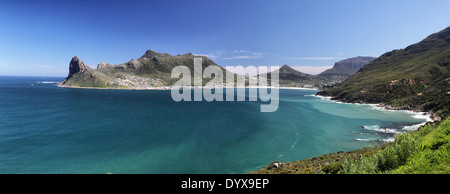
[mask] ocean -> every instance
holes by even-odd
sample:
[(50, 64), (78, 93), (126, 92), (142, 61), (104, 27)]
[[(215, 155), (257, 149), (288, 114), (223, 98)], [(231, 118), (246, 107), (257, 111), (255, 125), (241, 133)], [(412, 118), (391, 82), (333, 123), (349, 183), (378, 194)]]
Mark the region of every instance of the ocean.
[(327, 98), (314, 96), (317, 90), (304, 90), (280, 89), (279, 106), (277, 112), (260, 112), (260, 105), (266, 102), (205, 102), (176, 102), (172, 100), (170, 90), (109, 90), (62, 88), (55, 85), (65, 78), (0, 76), (0, 173), (28, 173), (148, 173), (155, 174), (190, 173), (222, 174), (235, 173), (245, 173), (259, 169), (274, 161), (294, 161), (340, 151), (348, 151), (392, 141), (396, 134), (415, 129), (427, 120), (425, 116), (407, 111), (386, 111), (371, 105), (336, 103)]

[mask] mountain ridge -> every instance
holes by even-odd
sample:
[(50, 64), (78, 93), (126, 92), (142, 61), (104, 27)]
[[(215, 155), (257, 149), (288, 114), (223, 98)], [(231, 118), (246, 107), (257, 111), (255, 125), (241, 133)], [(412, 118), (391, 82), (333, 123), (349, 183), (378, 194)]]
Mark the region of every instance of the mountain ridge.
[(363, 56), (359, 56), (357, 57), (349, 58), (339, 61), (334, 64), (333, 68), (326, 70), (317, 75), (320, 76), (343, 76), (348, 77), (352, 75), (358, 71), (361, 68), (369, 63), (375, 59), (377, 58), (375, 57)]
[[(102, 62), (97, 65), (96, 69), (92, 69), (76, 56), (71, 59), (69, 66), (69, 73), (65, 80), (59, 85), (67, 87), (115, 88), (122, 89), (141, 89), (159, 87), (170, 87), (178, 80), (171, 78), (172, 69), (179, 65), (188, 67), (191, 72), (194, 72), (194, 58), (202, 58), (202, 71), (209, 66), (217, 66), (222, 70), (224, 77), (223, 83), (226, 83), (225, 76), (229, 72), (217, 64), (206, 56), (197, 56), (191, 53), (173, 55), (166, 53), (159, 53), (149, 48), (142, 56), (136, 59), (134, 58), (126, 62), (116, 65), (109, 63)], [(279, 86), (284, 87), (316, 88), (321, 89), (340, 82), (348, 77), (361, 66), (361, 57), (356, 57), (337, 62), (333, 68), (328, 70), (334, 72), (316, 75), (312, 75), (298, 71), (285, 64), (279, 70)], [(247, 77), (232, 73), (237, 76), (234, 81), (238, 80)], [(203, 85), (213, 78), (203, 78), (202, 86)], [(271, 72), (260, 75), (266, 75), (270, 81), (271, 76)], [(345, 61), (350, 61), (350, 63), (345, 63)]]
[(318, 95), (329, 96), (333, 99), (345, 102), (360, 103), (382, 103), (394, 109), (403, 109), (435, 112), (444, 117), (450, 114), (450, 26), (438, 32), (430, 35), (421, 41), (411, 45), (403, 49), (398, 49), (387, 52), (363, 67), (357, 72), (341, 83), (328, 88), (318, 93)]
[[(172, 69), (178, 66), (187, 66), (191, 73), (194, 73), (194, 58), (202, 58), (202, 71), (209, 66), (216, 66), (221, 69), (225, 78), (226, 73), (230, 73), (222, 67), (218, 65), (206, 56), (198, 56), (188, 53), (174, 56), (167, 53), (159, 53), (150, 49), (137, 59), (132, 58), (130, 61), (120, 64), (114, 65), (110, 63), (102, 62), (98, 64), (96, 69), (92, 69), (81, 60), (77, 56), (73, 57), (69, 65), (69, 73), (65, 80), (59, 84), (60, 86), (67, 87), (80, 87), (103, 88), (134, 89), (143, 89), (147, 88), (171, 86), (178, 80), (171, 77)], [(211, 78), (203, 78), (202, 85), (213, 79)]]
[[(315, 88), (322, 89), (341, 82), (343, 81), (355, 73), (362, 67), (367, 64), (371, 61), (377, 58), (373, 57), (363, 57), (360, 56), (356, 57), (345, 59), (335, 63), (332, 69), (328, 69), (321, 73), (316, 75), (313, 75), (299, 71), (293, 68), (286, 64), (284, 65), (278, 70), (279, 74), (279, 82), (281, 87), (292, 87)], [(267, 73), (261, 74), (263, 76), (267, 76), (269, 80), (271, 77), (271, 72)]]

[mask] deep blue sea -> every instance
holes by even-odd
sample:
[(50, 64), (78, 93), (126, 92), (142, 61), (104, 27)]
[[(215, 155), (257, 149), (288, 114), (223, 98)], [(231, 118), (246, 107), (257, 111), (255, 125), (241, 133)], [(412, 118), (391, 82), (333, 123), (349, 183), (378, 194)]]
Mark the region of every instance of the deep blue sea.
[(348, 151), (368, 146), (373, 146), (392, 140), (395, 134), (408, 130), (426, 121), (422, 116), (404, 111), (384, 111), (368, 105), (336, 103), (324, 98), (315, 97), (316, 90), (280, 90), (280, 98), (279, 109), (274, 113), (260, 113), (260, 105), (264, 102), (176, 102), (172, 100), (170, 90), (108, 90), (61, 88), (54, 85), (65, 78), (25, 77), (14, 77), (0, 76), (0, 173), (193, 173), (244, 173), (256, 170), (274, 161), (294, 161), (339, 151)]

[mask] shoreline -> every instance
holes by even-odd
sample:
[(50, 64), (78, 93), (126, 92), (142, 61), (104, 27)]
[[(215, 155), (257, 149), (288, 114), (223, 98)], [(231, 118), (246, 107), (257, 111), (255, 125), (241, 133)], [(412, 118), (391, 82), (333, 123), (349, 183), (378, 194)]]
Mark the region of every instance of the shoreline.
[(375, 110), (376, 109), (384, 111), (404, 111), (411, 114), (418, 116), (426, 116), (426, 122), (424, 123), (431, 122), (440, 121), (441, 119), (438, 115), (431, 111), (426, 112), (426, 111), (421, 110), (417, 109), (408, 109), (401, 107), (396, 107), (392, 105), (388, 105), (383, 103), (371, 103), (351, 102), (346, 102), (334, 99), (333, 100), (331, 96), (324, 96), (315, 94), (314, 96), (320, 98), (325, 98), (330, 101), (337, 103), (351, 104), (366, 105), (372, 106)]
[[(55, 86), (65, 88), (85, 89), (103, 89), (122, 90), (171, 90), (174, 88), (171, 86), (151, 87), (143, 88), (122, 88), (102, 87), (90, 87), (74, 86), (70, 86), (62, 85), (58, 83), (59, 84), (55, 84)], [(257, 86), (247, 87), (219, 87), (215, 88), (215, 87), (195, 86), (193, 87), (191, 86), (186, 88), (195, 89), (205, 88), (216, 89), (221, 89), (234, 88), (238, 89), (245, 88), (243, 89), (250, 88), (248, 89), (253, 88), (251, 89), (258, 88), (266, 88), (277, 89), (296, 90), (318, 90), (316, 91), (320, 90), (316, 88), (311, 88), (291, 87), (268, 87), (260, 86), (262, 87)]]
[[(426, 112), (422, 110), (401, 108), (390, 105), (388, 105), (381, 103), (370, 103), (350, 102), (346, 102), (334, 99), (330, 96), (324, 96), (315, 94), (310, 96), (312, 96), (320, 98), (324, 98), (335, 103), (355, 104), (366, 105), (372, 106), (374, 109), (378, 109), (384, 111), (405, 111), (419, 118), (425, 116), (426, 122), (422, 123), (419, 127), (424, 125), (428, 122), (440, 121), (442, 119), (432, 111)], [(109, 89), (116, 90), (171, 90), (174, 88), (171, 86), (167, 86), (144, 88), (118, 88), (96, 87), (91, 87), (69, 86), (64, 86), (59, 83), (54, 86), (65, 88), (86, 89), (101, 89), (105, 90)], [(260, 88), (269, 88), (273, 89), (273, 88), (289, 90), (315, 90), (319, 91), (319, 89), (315, 88), (288, 87), (267, 87), (269, 86), (261, 87), (257, 86), (245, 87), (228, 87), (218, 87), (217, 88), (211, 87), (207, 87), (213, 89), (220, 89), (220, 88), (224, 89), (233, 88), (238, 89), (247, 88), (251, 89)], [(204, 86), (196, 87), (187, 87), (191, 89), (207, 88)]]
[[(310, 95), (312, 96), (320, 98), (325, 99), (334, 103), (352, 104), (359, 105), (366, 105), (370, 106), (374, 109), (382, 111), (403, 111), (412, 115), (410, 116), (416, 119), (425, 119), (425, 121), (421, 123), (412, 125), (406, 125), (402, 127), (404, 128), (395, 129), (396, 133), (404, 133), (402, 132), (398, 132), (398, 130), (404, 130), (402, 131), (412, 132), (417, 131), (420, 127), (424, 126), (428, 123), (433, 123), (437, 121), (441, 121), (441, 119), (438, 115), (431, 111), (427, 112), (423, 111), (424, 110), (399, 108), (391, 105), (387, 105), (383, 103), (369, 103), (349, 102), (345, 102), (338, 100), (334, 99), (333, 100), (331, 96), (325, 96), (314, 94), (316, 95)], [(396, 136), (390, 138), (390, 141), (385, 141), (386, 143), (395, 142), (396, 138)]]
[[(412, 117), (419, 119), (423, 117), (426, 121), (422, 123), (408, 126), (404, 126), (404, 129), (408, 129), (408, 131), (414, 131), (429, 122), (441, 121), (440, 117), (431, 111), (427, 112), (422, 110), (401, 108), (386, 104), (382, 103), (372, 103), (350, 102), (346, 102), (334, 99), (330, 96), (324, 96), (315, 94), (309, 96), (325, 99), (335, 103), (355, 104), (362, 105), (367, 105), (371, 106), (376, 109), (383, 111), (404, 111), (412, 115)], [(54, 86), (65, 88), (86, 89), (101, 89), (106, 90), (110, 89), (115, 90), (141, 90), (139, 91), (148, 90), (171, 90), (174, 88), (171, 86), (167, 86), (144, 88), (118, 88), (96, 87), (91, 87), (69, 86), (62, 85), (59, 83)], [(274, 87), (266, 86), (258, 87), (260, 86), (242, 87), (228, 87), (218, 87), (215, 89), (224, 89), (233, 88), (238, 89), (247, 88), (251, 89), (262, 88), (273, 88), (289, 90), (314, 90), (319, 91), (319, 89), (315, 88), (288, 87)], [(209, 88), (214, 89), (214, 87), (208, 87), (202, 86), (192, 87), (186, 87), (192, 89)]]
[(92, 89), (111, 90), (171, 90), (171, 88), (160, 88), (156, 87), (148, 88), (121, 88), (103, 87), (90, 87), (72, 86), (67, 86), (59, 84), (55, 84), (56, 87), (66, 88), (81, 89)]
[[(385, 143), (372, 147), (368, 146), (344, 152), (345, 151), (334, 152), (315, 156), (299, 160), (287, 161), (288, 162), (273, 161), (267, 165), (253, 171), (248, 172), (245, 174), (280, 174), (280, 171), (277, 172), (278, 169), (291, 168), (286, 172), (291, 173), (300, 174), (323, 173), (323, 169), (330, 166), (335, 162), (345, 157), (351, 157), (358, 158), (365, 154), (373, 151), (379, 149), (383, 150), (387, 146), (396, 141), (396, 135), (395, 135), (392, 142), (385, 141)], [(410, 114), (415, 118), (419, 117), (423, 119), (425, 115), (425, 122), (419, 124), (404, 126), (407, 132), (402, 133), (410, 133), (416, 131), (428, 123), (433, 123), (437, 121), (441, 121), (441, 118), (436, 114), (431, 111), (427, 112), (421, 110), (407, 109), (395, 107), (391, 105), (387, 105), (382, 103), (377, 104), (371, 103), (367, 103), (345, 102), (333, 99), (331, 96), (324, 96), (315, 94), (310, 96), (325, 99), (334, 103), (352, 104), (361, 105), (367, 105), (372, 107), (375, 109), (383, 111), (404, 111)], [(319, 170), (314, 172), (313, 170)]]
[[(440, 118), (432, 112), (427, 112), (415, 109), (408, 109), (396, 107), (382, 103), (375, 104), (375, 103), (348, 102), (346, 102), (334, 99), (330, 96), (324, 96), (315, 94), (309, 95), (318, 98), (326, 99), (328, 101), (335, 103), (353, 104), (360, 105), (367, 105), (372, 107), (375, 109), (383, 111), (403, 111), (409, 113), (413, 117), (419, 119), (425, 119), (425, 122), (418, 124), (404, 126), (405, 131), (410, 132), (417, 131), (421, 127), (430, 122), (434, 122), (440, 120)], [(275, 161), (268, 164), (269, 167), (275, 164), (282, 165), (291, 163), (296, 162), (300, 162), (305, 161), (314, 160), (314, 158), (321, 158), (325, 156), (337, 155), (341, 155), (347, 153), (359, 152), (357, 150), (372, 149), (368, 147), (363, 147), (357, 149), (345, 152), (346, 153), (341, 152), (324, 154), (315, 156), (309, 159), (296, 160), (284, 162)], [(156, 88), (158, 87), (150, 88), (117, 88), (95, 87), (88, 87), (68, 86), (64, 86), (60, 84), (55, 84), (55, 86), (60, 87), (67, 88), (90, 89), (104, 89), (127, 90), (169, 90), (173, 89), (172, 87)], [(223, 88), (274, 88), (290, 90), (315, 90), (319, 91), (319, 89), (311, 88), (284, 87), (256, 87), (218, 87), (218, 89)], [(392, 141), (386, 141), (382, 144), (375, 147), (386, 145), (396, 140), (396, 137), (394, 136)], [(249, 172), (246, 173), (253, 173), (263, 169), (268, 166), (265, 166)], [(192, 89), (207, 88), (203, 86), (201, 87), (188, 87)]]

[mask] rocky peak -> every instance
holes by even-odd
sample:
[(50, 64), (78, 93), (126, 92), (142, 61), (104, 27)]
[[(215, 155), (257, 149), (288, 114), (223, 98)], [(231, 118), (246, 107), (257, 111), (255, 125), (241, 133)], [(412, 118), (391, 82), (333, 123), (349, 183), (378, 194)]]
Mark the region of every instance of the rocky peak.
[(148, 49), (145, 53), (145, 54), (152, 55), (156, 55), (159, 53), (151, 49)]
[(286, 64), (285, 64), (279, 69), (291, 69), (291, 67)]
[(170, 54), (166, 53), (159, 53), (153, 50), (149, 49), (148, 49), (142, 57), (140, 57), (141, 59), (144, 58), (151, 58), (149, 59), (156, 57), (167, 57), (171, 56)]
[(106, 69), (106, 63), (104, 62), (102, 62), (98, 64), (96, 69)]
[(127, 64), (127, 65), (129, 68), (138, 69), (140, 66), (141, 68), (141, 63), (135, 59), (131, 59)]
[(78, 73), (79, 72), (84, 72), (87, 68), (84, 62), (81, 60), (76, 56), (74, 56), (70, 62), (69, 69), (69, 73), (68, 77), (70, 77), (74, 74)]
[(279, 70), (280, 74), (291, 74), (306, 75), (305, 73), (299, 71), (294, 69), (288, 65), (286, 64), (282, 66)]
[(102, 70), (113, 69), (114, 67), (115, 66), (110, 63), (109, 63), (102, 62), (98, 64), (96, 69), (98, 70)]
[(347, 77), (354, 74), (355, 73), (364, 66), (368, 64), (372, 61), (376, 59), (375, 57), (369, 57), (357, 56), (359, 57), (350, 58), (339, 61), (334, 64), (333, 68), (326, 70), (318, 75), (321, 76), (342, 76)]
[(295, 70), (286, 64), (285, 64), (278, 70), (281, 72), (287, 72), (298, 71), (296, 70)]

